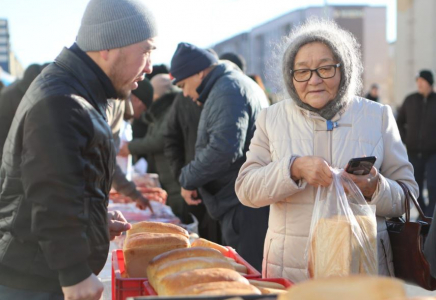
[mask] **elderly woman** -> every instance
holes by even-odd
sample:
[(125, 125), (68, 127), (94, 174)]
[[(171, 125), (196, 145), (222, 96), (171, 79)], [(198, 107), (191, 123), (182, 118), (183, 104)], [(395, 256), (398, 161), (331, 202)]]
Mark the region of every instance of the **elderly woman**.
[(284, 277), (296, 282), (306, 279), (307, 262), (305, 255), (314, 203), (318, 186), (328, 186), (332, 181), (331, 168), (344, 168), (352, 157), (377, 156), (376, 164), (368, 175), (350, 175), (369, 203), (376, 206), (378, 237), (378, 252), (379, 274), (389, 276), (394, 275), (389, 238), (384, 218), (402, 216), (405, 196), (397, 181), (403, 181), (415, 196), (418, 192), (418, 187), (414, 179), (412, 168), (403, 145), (390, 107), (355, 96), (361, 86), (361, 64), (358, 44), (350, 34), (331, 22), (312, 20), (293, 31), (283, 46), (282, 71), (285, 86), (290, 98), (263, 110), (256, 121), (256, 131), (252, 140), (245, 164), (241, 167), (236, 184), (236, 192), (243, 205), (254, 207), (270, 206), (269, 226), (264, 248), (263, 277)]

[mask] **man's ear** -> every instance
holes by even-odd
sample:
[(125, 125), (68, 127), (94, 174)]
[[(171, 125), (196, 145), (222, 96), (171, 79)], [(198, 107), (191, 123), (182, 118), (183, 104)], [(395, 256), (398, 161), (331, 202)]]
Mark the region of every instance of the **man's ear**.
[(100, 56), (103, 60), (108, 61), (109, 57), (109, 50), (100, 50), (99, 52)]
[(206, 74), (205, 70), (203, 70), (198, 73), (200, 79), (203, 80), (205, 76), (205, 72)]

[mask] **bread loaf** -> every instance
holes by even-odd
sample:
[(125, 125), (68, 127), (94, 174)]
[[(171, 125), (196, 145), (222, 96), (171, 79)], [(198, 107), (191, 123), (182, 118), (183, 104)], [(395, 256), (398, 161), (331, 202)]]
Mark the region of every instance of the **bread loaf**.
[(156, 291), (158, 295), (170, 296), (175, 295), (179, 295), (179, 291), (189, 286), (196, 284), (214, 282), (232, 281), (241, 282), (245, 284), (249, 284), (248, 280), (239, 274), (235, 271), (229, 269), (217, 268), (212, 268), (208, 269), (198, 269), (194, 270), (175, 273), (171, 274), (167, 276), (162, 279), (157, 287)]
[(274, 282), (264, 281), (252, 279), (250, 279), (248, 280), (250, 284), (255, 286), (259, 288), (265, 288), (280, 289), (284, 290), (287, 288), (281, 284)]
[(190, 286), (180, 290), (180, 295), (233, 295), (257, 294), (258, 295), (262, 293), (255, 287), (251, 285), (245, 283), (239, 282), (211, 282), (209, 283), (201, 283)]
[(356, 219), (362, 231), (363, 235), (367, 238), (368, 244), (365, 244), (367, 251), (363, 251), (361, 248), (361, 258), (359, 270), (360, 274), (374, 275), (378, 275), (378, 268), (377, 245), (377, 225), (375, 215), (370, 216), (356, 216)]
[(184, 236), (189, 239), (189, 235), (187, 231), (183, 228), (179, 226), (172, 224), (168, 223), (154, 222), (142, 221), (144, 222), (140, 222), (133, 224), (131, 229), (126, 232), (126, 239), (127, 239), (132, 235), (138, 233), (143, 233), (147, 232), (152, 233), (166, 233), (179, 234)]
[(196, 239), (198, 240), (193, 241), (191, 247), (203, 247), (212, 248), (217, 250), (221, 252), (222, 254), (227, 256), (229, 251), (229, 249), (223, 246), (213, 242), (207, 240), (202, 238)]
[(320, 278), (334, 275), (341, 276), (346, 276), (359, 271), (359, 266), (360, 252), (353, 253), (354, 248), (353, 243), (352, 230), (351, 225), (346, 218), (338, 216), (336, 218), (328, 219), (320, 219), (317, 224), (313, 232), (309, 253), (309, 274), (311, 278)]
[(404, 287), (404, 283), (400, 280), (386, 277), (382, 277), (359, 275), (353, 275), (345, 277), (334, 277), (310, 280), (299, 283), (289, 289), (287, 294), (279, 295), (279, 300), (335, 300), (342, 299), (365, 300), (377, 300), (400, 299), (407, 296)]
[(230, 262), (237, 272), (241, 273), (242, 274), (247, 274), (248, 272), (248, 270), (246, 266), (238, 263), (234, 261), (230, 261)]
[(309, 273), (311, 278), (318, 278), (332, 276), (345, 276), (353, 274), (357, 274), (378, 275), (377, 246), (377, 230), (375, 216), (355, 216), (357, 223), (353, 225), (346, 216), (336, 216), (330, 219), (320, 219), (316, 225), (312, 237), (309, 254)]
[(147, 268), (147, 277), (153, 277), (157, 269), (162, 265), (175, 260), (191, 257), (207, 257), (220, 259), (224, 259), (224, 256), (218, 251), (214, 249), (202, 247), (197, 247), (195, 248), (191, 248), (177, 249), (166, 252), (159, 255), (153, 258), (150, 262)]
[(191, 257), (168, 262), (158, 267), (154, 273), (154, 277), (153, 275), (148, 278), (150, 283), (153, 287), (157, 289), (162, 279), (167, 276), (174, 273), (198, 269), (219, 268), (223, 268), (227, 269), (234, 270), (233, 266), (226, 260), (221, 258), (197, 257)]
[(257, 287), (261, 292), (263, 295), (270, 294), (283, 294), (287, 293), (287, 291), (283, 289), (278, 289), (262, 287)]
[(189, 247), (189, 242), (188, 238), (180, 234), (146, 233), (138, 233), (130, 236), (125, 242), (123, 251), (124, 255), (124, 259), (128, 276), (131, 278), (143, 278), (147, 276), (146, 271), (149, 261), (159, 254), (170, 250)]

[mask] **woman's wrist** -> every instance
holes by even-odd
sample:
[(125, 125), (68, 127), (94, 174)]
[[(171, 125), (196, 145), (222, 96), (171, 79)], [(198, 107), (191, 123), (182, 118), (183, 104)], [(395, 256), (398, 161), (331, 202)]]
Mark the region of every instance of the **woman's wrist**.
[(301, 157), (296, 157), (293, 161), (291, 165), (290, 173), (291, 175), (291, 179), (297, 182), (302, 179), (301, 176), (299, 166), (301, 161)]
[(364, 194), (365, 199), (368, 201), (373, 200), (371, 199), (375, 196), (374, 195), (378, 190), (378, 189), (380, 182), (380, 176), (378, 172), (377, 172), (375, 176), (370, 179), (370, 188), (368, 192)]

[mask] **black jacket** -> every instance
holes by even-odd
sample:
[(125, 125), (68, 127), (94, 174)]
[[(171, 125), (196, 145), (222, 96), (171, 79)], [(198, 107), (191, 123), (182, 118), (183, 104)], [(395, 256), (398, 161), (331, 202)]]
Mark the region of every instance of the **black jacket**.
[(436, 93), (432, 92), (426, 99), (421, 94), (417, 93), (412, 94), (407, 97), (406, 98), (398, 113), (397, 120), (397, 124), (403, 141), (406, 145), (409, 154), (415, 154), (419, 153), (426, 154), (435, 154), (436, 152)]
[(178, 180), (182, 167), (194, 159), (195, 155), (195, 147), (197, 136), (198, 125), (200, 118), (202, 107), (193, 102), (190, 97), (184, 97), (183, 93), (179, 93), (176, 97), (169, 113), (167, 130), (165, 133), (165, 155), (169, 161), (172, 173), (175, 179)]
[[(1, 92), (0, 97), (0, 158), (3, 151), (3, 149), (11, 124), (21, 100), (32, 82), (40, 73), (43, 67), (36, 64), (34, 64), (29, 66), (26, 70), (22, 79), (14, 82), (9, 86), (5, 87)], [(1, 164), (1, 158), (0, 160), (0, 166)]]
[(79, 283), (94, 273), (99, 273), (106, 261), (109, 248), (109, 234), (107, 224), (107, 206), (115, 160), (115, 151), (111, 131), (106, 121), (105, 111), (108, 99), (114, 96), (96, 73), (96, 68), (104, 75), (97, 65), (86, 62), (69, 48), (62, 51), (53, 64), (49, 65), (34, 81), (22, 100), (12, 124), (5, 147), (0, 177), (0, 284), (21, 289), (52, 292), (61, 292), (61, 286), (69, 286)]
[(250, 78), (225, 63), (220, 63), (203, 80), (197, 90), (199, 94), (199, 101), (204, 104), (199, 123), (195, 155), (195, 159), (182, 169), (179, 181), (182, 187), (188, 190), (198, 189), (210, 215), (216, 219), (221, 219), (226, 212), (240, 203), (236, 195), (234, 186), (240, 168), (245, 161), (248, 148), (255, 129), (255, 121), (261, 109), (269, 105), (264, 91)]

